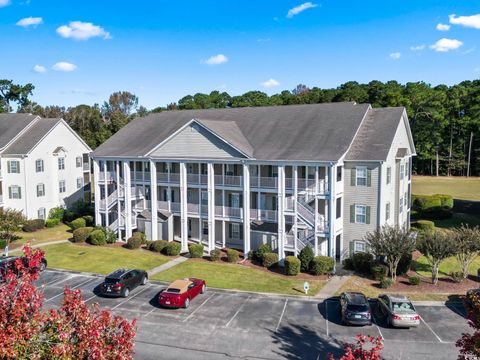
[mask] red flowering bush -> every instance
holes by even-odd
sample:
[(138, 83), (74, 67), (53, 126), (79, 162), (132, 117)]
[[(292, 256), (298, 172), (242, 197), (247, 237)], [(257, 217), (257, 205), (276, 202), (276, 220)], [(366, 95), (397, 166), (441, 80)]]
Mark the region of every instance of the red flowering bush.
[[(376, 337), (365, 335), (356, 335), (356, 343), (352, 344), (348, 343), (344, 345), (344, 349), (345, 353), (339, 360), (381, 360), (381, 352), (384, 345), (382, 340), (380, 337)], [(329, 360), (334, 360), (333, 355), (329, 354)]]
[(465, 303), (467, 310), (467, 318), (469, 326), (473, 329), (473, 333), (463, 333), (460, 339), (456, 343), (456, 345), (460, 350), (459, 360), (476, 359), (480, 358), (480, 296), (477, 292), (468, 293), (465, 299)]
[(40, 250), (32, 251), (28, 245), (23, 248), (26, 260), (17, 259), (15, 263), (15, 269), (10, 269), (4, 276), (4, 281), (0, 286), (0, 345), (0, 358), (57, 359), (115, 359), (124, 360), (133, 358), (133, 351), (136, 321), (129, 322), (121, 317), (112, 315), (110, 311), (102, 310), (96, 305), (92, 307), (85, 304), (79, 290), (73, 291), (65, 287), (63, 306), (57, 310), (42, 311), (43, 299), (42, 293), (32, 283), (39, 278), (38, 270), (43, 254)]

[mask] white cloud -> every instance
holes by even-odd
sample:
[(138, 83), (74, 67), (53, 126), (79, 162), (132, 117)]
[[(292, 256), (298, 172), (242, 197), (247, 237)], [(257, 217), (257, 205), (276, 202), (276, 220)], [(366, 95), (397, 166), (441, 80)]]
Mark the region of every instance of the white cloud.
[(458, 16), (457, 18), (455, 14), (451, 14), (450, 16), (449, 14), (449, 20), (450, 24), (459, 25), (466, 27), (478, 29), (480, 29), (480, 14), (473, 15), (469, 16)]
[(103, 28), (90, 22), (73, 21), (66, 25), (62, 25), (56, 29), (57, 34), (65, 38), (71, 38), (77, 40), (86, 40), (93, 37), (101, 37), (105, 39), (111, 39), (110, 33), (105, 31)]
[(205, 63), (209, 65), (217, 65), (228, 62), (228, 57), (222, 54), (220, 54), (212, 56), (206, 60), (202, 61)]
[(287, 14), (287, 18), (291, 18), (296, 15), (306, 10), (313, 8), (318, 7), (318, 5), (311, 2), (304, 2), (306, 3), (302, 3), (302, 4), (290, 9)]
[(401, 55), (401, 53), (399, 52), (393, 52), (395, 53), (390, 53), (389, 56), (391, 59), (396, 60), (400, 59)]
[(440, 31), (448, 31), (451, 27), (450, 25), (446, 24), (439, 23), (438, 25), (437, 23), (436, 29)]
[(10, 0), (0, 0), (0, 7), (4, 7), (10, 5)]
[(16, 23), (17, 26), (21, 26), (25, 28), (29, 27), (30, 26), (36, 26), (43, 23), (43, 21), (42, 17), (28, 17), (20, 20)]
[(430, 46), (430, 48), (438, 52), (448, 52), (448, 51), (457, 49), (463, 45), (463, 42), (459, 41), (460, 40), (443, 38), (439, 40), (434, 44)]
[(270, 79), (261, 83), (262, 86), (266, 88), (273, 88), (278, 86), (281, 84), (278, 81), (272, 78), (270, 78)]
[(47, 71), (45, 67), (41, 65), (39, 65), (38, 64), (33, 67), (33, 71), (37, 73), (45, 73)]
[(271, 40), (271, 38), (258, 38), (257, 41), (258, 42), (262, 43), (265, 42), (270, 42)]
[(76, 70), (77, 66), (74, 64), (67, 62), (58, 62), (52, 66), (52, 69), (56, 71), (69, 72)]
[(426, 45), (421, 44), (423, 45), (411, 46), (410, 49), (412, 51), (419, 51), (424, 50), (425, 46)]

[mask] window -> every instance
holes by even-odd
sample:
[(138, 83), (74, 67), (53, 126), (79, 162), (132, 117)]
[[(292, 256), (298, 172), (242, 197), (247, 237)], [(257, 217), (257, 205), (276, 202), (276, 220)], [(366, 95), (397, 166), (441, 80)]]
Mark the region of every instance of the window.
[(203, 235), (208, 235), (208, 221), (202, 221), (202, 229)]
[(82, 177), (78, 177), (76, 180), (77, 188), (78, 189), (82, 188), (83, 186), (83, 179)]
[(403, 180), (404, 178), (405, 165), (401, 164), (403, 165), (400, 165), (400, 179)]
[(20, 173), (20, 165), (19, 161), (16, 160), (12, 160), (7, 162), (8, 173)]
[(387, 167), (386, 183), (387, 185), (391, 183), (391, 167)]
[(385, 211), (386, 215), (385, 216), (385, 220), (389, 220), (390, 218), (390, 202), (388, 202), (387, 204), (386, 202), (386, 207)]
[(366, 221), (367, 210), (365, 205), (355, 205), (355, 222), (358, 223), (364, 224), (368, 221)]
[(13, 185), (9, 187), (9, 198), (12, 199), (21, 199), (21, 189), (19, 186)]
[(354, 244), (354, 252), (366, 252), (366, 246), (365, 242), (361, 241), (355, 241)]
[(230, 206), (233, 208), (240, 208), (240, 194), (238, 193), (231, 193), (230, 196)]
[(76, 158), (76, 166), (77, 168), (82, 167), (82, 158), (83, 157), (79, 156), (77, 157)]
[(208, 191), (201, 191), (201, 205), (208, 205)]
[(40, 219), (45, 219), (46, 217), (46, 209), (44, 208), (40, 208), (39, 210), (38, 208), (37, 214), (37, 218)]
[(336, 219), (339, 219), (341, 217), (342, 209), (341, 207), (342, 203), (342, 198), (337, 198), (336, 201)]
[(408, 179), (409, 175), (409, 164), (408, 159), (405, 164), (405, 177), (407, 177)]
[(403, 211), (403, 199), (401, 196), (399, 203), (399, 212), (402, 213)]
[(343, 168), (342, 166), (338, 166), (337, 169), (337, 182), (340, 181), (342, 181), (342, 176)]
[(45, 196), (45, 188), (44, 184), (37, 184), (37, 197), (41, 197)]
[(66, 191), (66, 184), (65, 180), (60, 180), (59, 183), (59, 192), (61, 193), (65, 193)]
[(36, 168), (36, 172), (43, 172), (44, 170), (44, 163), (42, 159), (37, 159), (39, 160), (36, 160), (35, 164)]
[(61, 157), (59, 158), (58, 159), (58, 169), (60, 170), (64, 170), (65, 168), (65, 158)]
[(366, 186), (367, 184), (367, 168), (365, 167), (357, 167), (356, 170), (356, 186)]
[(230, 223), (231, 229), (231, 238), (234, 239), (239, 239), (240, 237), (240, 225), (237, 223), (232, 223), (231, 225)]

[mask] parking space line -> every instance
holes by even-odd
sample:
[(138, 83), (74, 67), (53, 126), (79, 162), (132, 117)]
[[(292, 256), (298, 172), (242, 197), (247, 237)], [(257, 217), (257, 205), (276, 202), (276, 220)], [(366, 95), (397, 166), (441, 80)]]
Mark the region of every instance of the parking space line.
[(152, 313), (152, 312), (156, 310), (155, 306), (154, 308), (153, 306), (152, 310), (151, 310), (142, 316), (142, 317), (146, 317)]
[[(86, 281), (79, 284), (70, 288), (72, 290), (76, 289), (81, 286), (87, 284), (89, 282), (96, 279), (94, 279), (91, 278)], [(64, 291), (62, 291), (62, 292), (46, 300), (45, 303), (50, 301), (64, 294)]]
[(420, 317), (421, 320), (428, 328), (434, 335), (438, 340), (440, 343), (444, 343), (444, 342), (433, 330), (430, 326), (423, 318), (424, 317)]
[(248, 301), (251, 297), (251, 295), (250, 294), (247, 298), (241, 305), (232, 317), (227, 323), (225, 326), (225, 327), (229, 327), (229, 326), (231, 323), (242, 309), (244, 306)]
[(113, 310), (117, 308), (130, 300), (134, 298), (140, 294), (144, 291), (150, 288), (150, 284), (149, 286), (146, 286), (137, 293), (130, 297), (129, 297), (125, 300), (121, 302), (112, 308), (110, 309)]
[(183, 318), (182, 322), (185, 322), (195, 314), (200, 308), (212, 298), (215, 294), (213, 294), (209, 297), (201, 304), (188, 316), (184, 319)]
[(84, 300), (85, 304), (86, 303), (92, 299), (98, 296), (95, 294), (93, 296), (89, 297), (89, 298)]
[(329, 336), (328, 318), (328, 301), (324, 301), (325, 305), (325, 313), (326, 329), (326, 336)]
[(277, 332), (283, 318), (286, 308), (288, 300), (288, 299), (289, 298), (285, 299), (285, 301), (282, 312), (276, 327), (275, 330), (275, 332)]
[(61, 283), (71, 279), (75, 276), (70, 274), (65, 278), (60, 280), (56, 279), (45, 284), (42, 285), (45, 286), (49, 285), (54, 286)]

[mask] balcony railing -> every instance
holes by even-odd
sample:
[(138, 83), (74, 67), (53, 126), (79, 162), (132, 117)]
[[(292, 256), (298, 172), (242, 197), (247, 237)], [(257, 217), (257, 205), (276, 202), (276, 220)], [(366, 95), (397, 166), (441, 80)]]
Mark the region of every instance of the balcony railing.
[(104, 171), (100, 171), (99, 173), (99, 177), (98, 181), (100, 182), (104, 182), (105, 180), (105, 176), (106, 174), (106, 179), (108, 182), (113, 181), (115, 181), (116, 177), (116, 175), (114, 171), (108, 171), (105, 173)]

